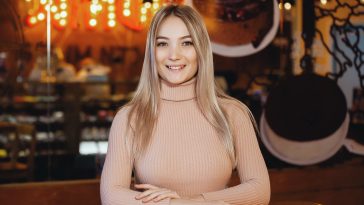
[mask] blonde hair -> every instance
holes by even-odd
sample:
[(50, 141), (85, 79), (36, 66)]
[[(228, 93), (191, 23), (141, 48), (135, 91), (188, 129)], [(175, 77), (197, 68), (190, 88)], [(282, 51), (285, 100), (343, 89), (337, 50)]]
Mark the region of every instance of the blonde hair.
[(160, 95), (159, 77), (155, 60), (155, 42), (157, 33), (160, 26), (166, 18), (173, 15), (181, 19), (185, 24), (191, 36), (198, 58), (198, 67), (196, 88), (197, 100), (199, 107), (206, 118), (217, 131), (231, 161), (235, 166), (235, 156), (234, 141), (229, 124), (221, 107), (218, 101), (218, 97), (236, 100), (228, 96), (220, 89), (216, 86), (214, 78), (213, 57), (209, 36), (202, 19), (198, 13), (190, 7), (182, 5), (170, 5), (159, 10), (155, 15), (152, 20), (147, 36), (145, 55), (140, 81), (133, 99), (127, 105), (131, 106), (128, 118), (130, 124), (134, 125), (133, 129), (135, 138), (131, 139), (133, 155), (137, 158), (144, 154), (150, 142), (154, 127), (158, 114)]

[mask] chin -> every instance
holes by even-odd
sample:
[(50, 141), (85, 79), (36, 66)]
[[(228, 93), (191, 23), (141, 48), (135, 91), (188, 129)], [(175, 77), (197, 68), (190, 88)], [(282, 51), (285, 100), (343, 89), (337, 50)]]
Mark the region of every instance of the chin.
[(188, 81), (189, 79), (186, 78), (182, 79), (175, 79), (165, 78), (164, 80), (169, 83), (171, 84), (178, 85)]

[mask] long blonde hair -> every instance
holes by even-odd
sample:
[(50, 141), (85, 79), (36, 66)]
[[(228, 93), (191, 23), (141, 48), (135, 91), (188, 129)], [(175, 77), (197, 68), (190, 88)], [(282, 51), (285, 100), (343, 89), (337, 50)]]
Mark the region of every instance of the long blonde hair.
[(199, 107), (206, 118), (217, 131), (224, 146), (233, 164), (235, 165), (235, 155), (234, 142), (229, 124), (221, 107), (218, 101), (218, 97), (221, 98), (234, 99), (228, 96), (216, 86), (214, 78), (213, 57), (208, 33), (202, 19), (198, 13), (190, 7), (182, 5), (170, 5), (159, 10), (155, 15), (152, 20), (147, 36), (144, 62), (140, 79), (135, 95), (128, 105), (130, 106), (130, 110), (128, 118), (130, 124), (134, 125), (133, 130), (135, 136), (131, 140), (133, 153), (136, 158), (141, 156), (145, 153), (150, 141), (158, 115), (160, 96), (160, 88), (159, 79), (155, 57), (156, 36), (161, 23), (168, 17), (172, 15), (178, 17), (185, 23), (190, 34), (198, 57), (198, 67), (196, 88), (197, 100)]

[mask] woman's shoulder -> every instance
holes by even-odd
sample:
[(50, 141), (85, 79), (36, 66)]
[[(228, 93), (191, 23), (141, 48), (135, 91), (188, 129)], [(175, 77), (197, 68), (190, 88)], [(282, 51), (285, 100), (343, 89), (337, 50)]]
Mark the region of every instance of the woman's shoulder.
[(249, 108), (242, 102), (232, 97), (219, 97), (218, 100), (221, 107), (227, 114), (231, 115), (242, 114), (246, 114), (249, 112)]
[(125, 105), (119, 108), (116, 113), (115, 116), (115, 117), (122, 118), (128, 117), (129, 114), (131, 109), (131, 105), (127, 104), (128, 105)]
[(130, 104), (126, 104), (118, 109), (114, 117), (114, 121), (118, 121), (119, 123), (123, 122), (124, 123), (129, 122), (127, 123), (132, 124), (131, 121), (133, 121), (134, 117), (135, 116), (130, 116), (131, 110), (132, 110), (132, 106)]

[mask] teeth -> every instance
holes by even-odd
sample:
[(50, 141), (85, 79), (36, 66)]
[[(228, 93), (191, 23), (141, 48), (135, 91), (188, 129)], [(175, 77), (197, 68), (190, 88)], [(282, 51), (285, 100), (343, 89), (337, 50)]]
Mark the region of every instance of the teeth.
[(167, 66), (169, 69), (176, 70), (182, 69), (184, 66)]

